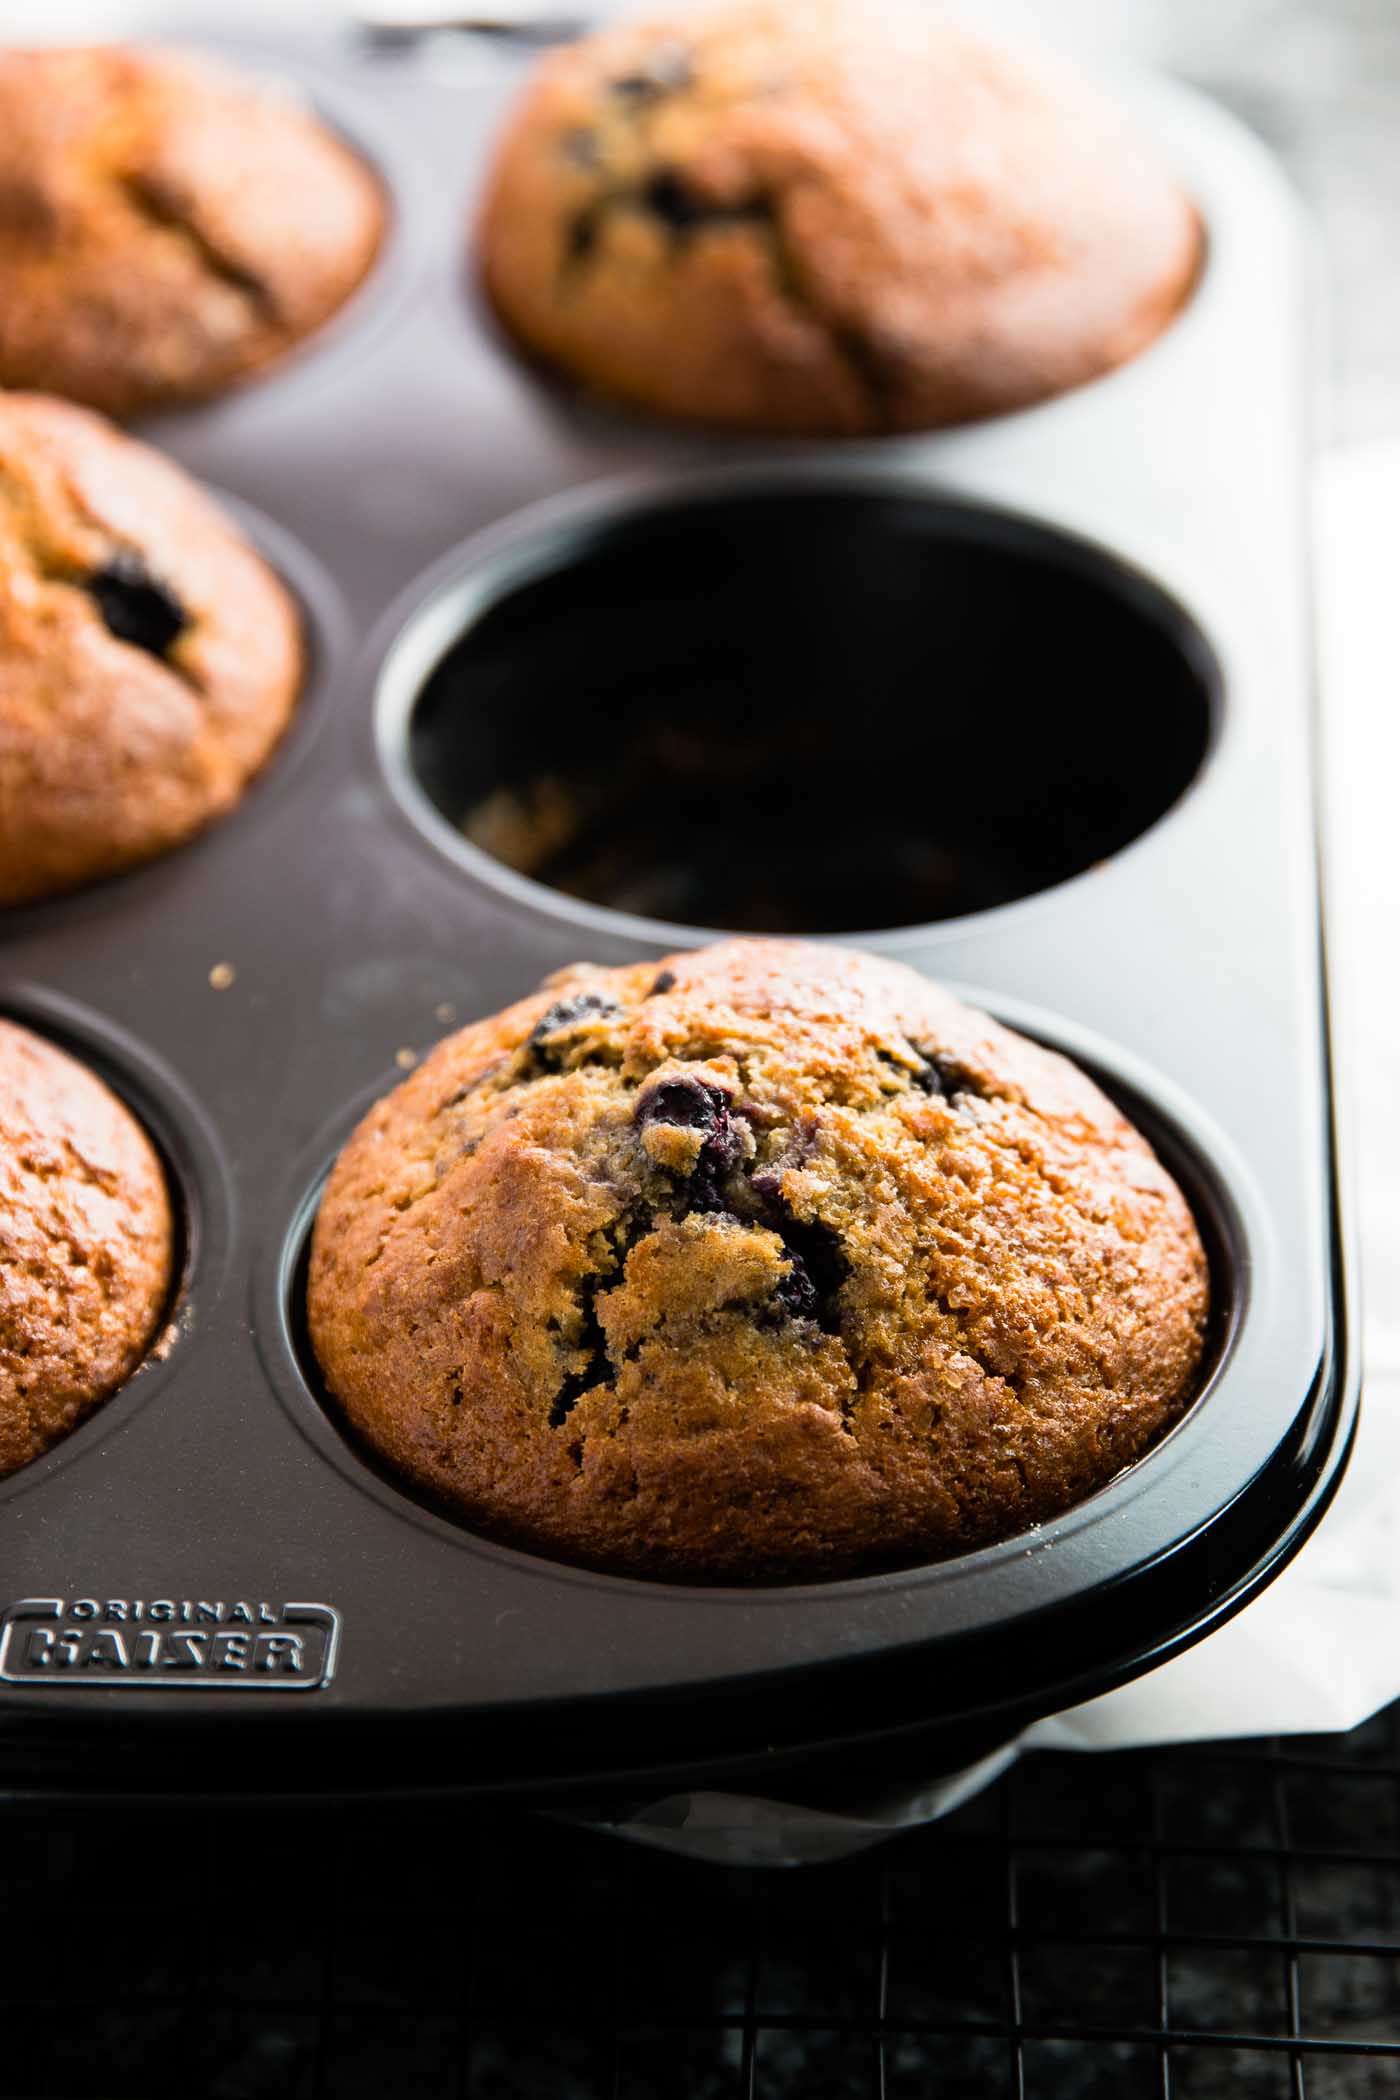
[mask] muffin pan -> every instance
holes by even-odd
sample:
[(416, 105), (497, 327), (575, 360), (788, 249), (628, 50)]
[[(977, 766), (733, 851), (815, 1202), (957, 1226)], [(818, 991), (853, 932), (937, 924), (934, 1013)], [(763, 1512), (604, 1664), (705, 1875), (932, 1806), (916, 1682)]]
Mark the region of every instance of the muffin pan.
[[(962, 1762), (1039, 1714), (1106, 1688), (1204, 1633), (1270, 1578), (1324, 1509), (1348, 1450), (1357, 1404), (1336, 1171), (1317, 853), (1305, 540), (1307, 261), (1294, 208), (1264, 151), (1213, 108), (1166, 84), (1116, 83), (1203, 207), (1210, 259), (1190, 309), (1135, 365), (1046, 407), (926, 439), (799, 447), (716, 442), (607, 416), (532, 377), (499, 343), (463, 276), (464, 230), (482, 156), (523, 63), (508, 47), (461, 44), (450, 69), (293, 39), (276, 48), (218, 47), (294, 79), (377, 160), (397, 216), (381, 284), (276, 374), (213, 407), (145, 424), (141, 432), (244, 506), (245, 522), (302, 599), (315, 666), (290, 739), (234, 815), (192, 846), (129, 876), (0, 922), (0, 1009), (82, 1054), (133, 1103), (167, 1156), (187, 1250), (171, 1346), (58, 1448), (0, 1486), (0, 1775), (43, 1791), (535, 1790), (791, 1778)], [(931, 1567), (822, 1585), (711, 1589), (611, 1578), (508, 1550), (417, 1502), (352, 1443), (322, 1392), (300, 1309), (307, 1236), (324, 1173), (358, 1116), (438, 1034), (521, 996), (562, 963), (652, 956), (726, 927), (836, 934), (911, 962), (1086, 1065), (1150, 1136), (1189, 1194), (1209, 1246), (1216, 1298), (1209, 1378), (1188, 1415), (1143, 1461), (1065, 1517), (1007, 1543)]]

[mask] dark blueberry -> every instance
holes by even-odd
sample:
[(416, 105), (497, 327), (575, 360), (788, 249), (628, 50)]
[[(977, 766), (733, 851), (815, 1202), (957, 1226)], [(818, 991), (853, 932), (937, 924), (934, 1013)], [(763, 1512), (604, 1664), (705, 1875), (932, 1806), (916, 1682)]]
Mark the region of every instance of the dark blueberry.
[(532, 1030), (528, 1040), (533, 1047), (587, 1017), (613, 1015), (619, 1011), (616, 1002), (601, 994), (585, 991), (555, 1003), (541, 1017)]
[(550, 1427), (561, 1427), (581, 1397), (598, 1386), (608, 1384), (613, 1374), (606, 1339), (596, 1309), (596, 1300), (601, 1288), (605, 1288), (612, 1275), (610, 1271), (601, 1276), (592, 1276), (587, 1279), (580, 1294), (581, 1334), (577, 1346), (587, 1353), (583, 1370), (568, 1373), (563, 1379), (552, 1404), (549, 1417)]
[(730, 1214), (730, 1203), (726, 1183), (732, 1161), (724, 1157), (722, 1151), (708, 1144), (702, 1149), (685, 1187), (686, 1206), (690, 1211)]
[(745, 1140), (741, 1119), (736, 1118), (730, 1096), (721, 1088), (687, 1075), (678, 1075), (660, 1082), (644, 1095), (635, 1113), (642, 1128), (659, 1123), (705, 1133), (704, 1140), (685, 1178), (685, 1204), (687, 1209), (714, 1212), (728, 1209), (726, 1180), (745, 1155)]
[(670, 970), (662, 970), (656, 977), (647, 996), (649, 997), (662, 995), (670, 992), (674, 987), (677, 981), (675, 973)]
[(643, 1126), (662, 1124), (712, 1132), (728, 1119), (729, 1098), (723, 1090), (692, 1077), (680, 1075), (662, 1081), (642, 1096), (636, 1112), (638, 1122)]
[(715, 1129), (708, 1138), (704, 1154), (716, 1168), (727, 1169), (737, 1165), (745, 1157), (744, 1134), (741, 1124), (726, 1111), (721, 1114)]
[[(549, 1426), (561, 1428), (582, 1396), (597, 1387), (613, 1384), (615, 1369), (597, 1309), (599, 1293), (611, 1288), (623, 1271), (631, 1251), (654, 1226), (654, 1217), (636, 1208), (617, 1218), (609, 1229), (610, 1246), (604, 1267), (583, 1279), (578, 1298), (580, 1333), (575, 1347), (586, 1354), (582, 1370), (569, 1372), (562, 1380), (550, 1408)], [(548, 1321), (549, 1330), (558, 1333), (558, 1321)]]
[(749, 1188), (760, 1200), (759, 1221), (781, 1238), (789, 1269), (773, 1295), (791, 1318), (814, 1320), (828, 1334), (838, 1333), (840, 1326), (839, 1292), (850, 1271), (836, 1231), (819, 1221), (804, 1222), (793, 1215), (783, 1195), (780, 1175), (768, 1169), (751, 1177)]
[(648, 210), (675, 232), (683, 232), (716, 215), (716, 208), (690, 188), (675, 173), (663, 171), (652, 177), (642, 193), (642, 200)]
[(910, 1075), (914, 1084), (931, 1096), (949, 1097), (956, 1094), (980, 1094), (982, 1090), (973, 1076), (954, 1058), (942, 1052), (919, 1048), (920, 1068)]
[(190, 622), (190, 615), (168, 587), (151, 575), (138, 553), (122, 550), (109, 563), (86, 579), (85, 588), (96, 603), (107, 628), (115, 637), (162, 658)]
[(779, 223), (777, 208), (771, 196), (761, 192), (733, 201), (713, 200), (691, 186), (683, 175), (672, 169), (661, 169), (637, 192), (637, 201), (678, 239), (704, 225), (729, 226), (748, 223), (775, 230)]
[(789, 1318), (800, 1320), (817, 1320), (821, 1311), (817, 1290), (800, 1256), (789, 1248), (787, 1252), (789, 1267), (777, 1285), (774, 1296)]
[[(524, 1077), (562, 1070), (571, 1055), (570, 1037), (580, 1022), (591, 1016), (609, 1016), (619, 1012), (616, 1002), (598, 993), (586, 992), (557, 1002), (546, 1011), (535, 1025), (525, 1043), (517, 1069)], [(598, 1061), (591, 1056), (582, 1061)]]
[(634, 103), (646, 103), (686, 89), (692, 82), (693, 76), (689, 54), (681, 43), (666, 43), (656, 47), (636, 70), (610, 82), (611, 93), (622, 100)]
[(789, 1217), (778, 1226), (786, 1253), (795, 1273), (800, 1271), (813, 1295), (814, 1309), (812, 1315), (827, 1333), (837, 1333), (840, 1323), (839, 1292), (849, 1273), (849, 1267), (836, 1232), (819, 1221), (805, 1222)]

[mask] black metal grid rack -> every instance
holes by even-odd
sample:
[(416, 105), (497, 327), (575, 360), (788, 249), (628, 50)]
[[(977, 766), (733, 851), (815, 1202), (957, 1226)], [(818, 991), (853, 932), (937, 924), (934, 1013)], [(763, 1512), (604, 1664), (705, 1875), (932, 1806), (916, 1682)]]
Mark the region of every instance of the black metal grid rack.
[(0, 1810), (6, 1875), (0, 2094), (288, 2100), (832, 2100), (1381, 2100), (1400, 2093), (1400, 1705), (1347, 1737), (1269, 1741), (1163, 1752), (1030, 1758), (952, 1818), (833, 1867), (758, 1873), (697, 1865), (516, 1811), (494, 1809), (134, 1810)]

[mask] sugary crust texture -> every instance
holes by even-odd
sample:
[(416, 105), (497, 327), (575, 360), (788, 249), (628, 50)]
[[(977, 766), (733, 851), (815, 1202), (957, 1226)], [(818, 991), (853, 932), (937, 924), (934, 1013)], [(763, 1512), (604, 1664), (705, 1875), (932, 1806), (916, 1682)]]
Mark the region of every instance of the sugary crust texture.
[(212, 396), (276, 360), (338, 310), (367, 272), (382, 241), (385, 203), (373, 172), (290, 95), (225, 69), (149, 48), (88, 47), (0, 52), (0, 385), (55, 391), (120, 417)]
[(309, 1280), (310, 1332), (329, 1387), (355, 1429), (389, 1464), (483, 1530), (543, 1552), (630, 1573), (700, 1579), (808, 1578), (940, 1556), (1019, 1533), (1079, 1500), (1141, 1454), (1190, 1401), (1200, 1365), (1207, 1312), (1207, 1266), (1189, 1207), (1144, 1140), (1080, 1070), (963, 1005), (905, 967), (815, 943), (737, 941), (624, 969), (572, 968), (520, 1003), (449, 1038), (365, 1118), (335, 1164), (315, 1225)]
[(45, 396), (0, 395), (0, 904), (14, 904), (66, 890), (169, 850), (229, 809), (278, 741), (294, 709), (304, 673), (300, 615), (286, 590), (220, 510), (179, 468), (91, 413)]
[(1168, 173), (1088, 86), (1035, 57), (970, 34), (928, 6), (885, 11), (859, 0), (741, 0), (739, 5), (611, 29), (545, 59), (499, 144), (479, 226), (485, 291), (508, 330), (535, 356), (605, 394), (676, 419), (767, 432), (849, 434), (915, 430), (1005, 412), (1091, 380), (1142, 351), (1178, 312), (1196, 278), (1202, 241), (1197, 216)]
[(122, 1103), (86, 1067), (21, 1027), (0, 1020), (0, 1474), (8, 1474), (54, 1444), (133, 1373), (152, 1343), (171, 1289), (173, 1234), (170, 1202), (161, 1165), (147, 1137)]

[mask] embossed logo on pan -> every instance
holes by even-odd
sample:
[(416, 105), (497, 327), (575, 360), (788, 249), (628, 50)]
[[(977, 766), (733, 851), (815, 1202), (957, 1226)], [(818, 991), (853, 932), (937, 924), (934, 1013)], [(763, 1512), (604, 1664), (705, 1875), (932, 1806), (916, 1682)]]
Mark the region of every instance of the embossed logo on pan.
[(9, 1605), (0, 1621), (0, 1682), (68, 1688), (211, 1689), (253, 1691), (310, 1691), (327, 1687), (335, 1671), (340, 1633), (339, 1613), (324, 1603), (241, 1600), (55, 1598), (29, 1597)]

